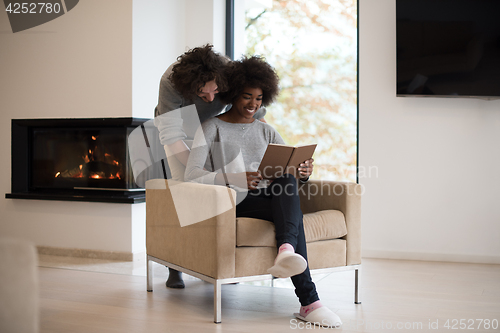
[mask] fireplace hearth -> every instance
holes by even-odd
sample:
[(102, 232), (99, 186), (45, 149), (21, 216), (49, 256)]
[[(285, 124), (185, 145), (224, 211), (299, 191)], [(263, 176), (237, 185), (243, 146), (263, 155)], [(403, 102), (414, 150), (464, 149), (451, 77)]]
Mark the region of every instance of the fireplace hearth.
[(20, 199), (62, 200), (121, 203), (136, 203), (145, 202), (145, 189), (136, 184), (131, 166), (127, 144), (128, 135), (135, 129), (151, 119), (127, 118), (87, 118), (83, 119), (12, 119), (12, 193), (5, 194), (7, 198)]

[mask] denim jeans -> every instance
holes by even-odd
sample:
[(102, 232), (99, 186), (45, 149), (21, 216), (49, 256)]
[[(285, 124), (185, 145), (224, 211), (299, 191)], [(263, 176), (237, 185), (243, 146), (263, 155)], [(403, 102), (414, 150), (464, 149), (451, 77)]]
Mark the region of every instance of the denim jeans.
[[(307, 261), (307, 254), (306, 243), (303, 224), (303, 216), (300, 206), (300, 200), (298, 193), (297, 181), (293, 175), (288, 174), (274, 180), (269, 187), (250, 191), (245, 199), (236, 206), (236, 217), (248, 217), (266, 220), (274, 223), (276, 231), (276, 237), (278, 249), (284, 243), (290, 243), (294, 248), (296, 253), (301, 254)], [(308, 266), (303, 273), (290, 277), (295, 287), (295, 292), (302, 306), (305, 306), (319, 300), (314, 283), (311, 278)]]

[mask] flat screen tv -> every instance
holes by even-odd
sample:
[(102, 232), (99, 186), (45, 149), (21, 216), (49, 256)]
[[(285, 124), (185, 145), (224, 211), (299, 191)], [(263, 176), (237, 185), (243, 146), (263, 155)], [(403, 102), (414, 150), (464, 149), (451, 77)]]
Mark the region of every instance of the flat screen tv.
[(491, 99), (500, 98), (500, 0), (396, 0), (397, 52), (397, 96), (473, 97)]

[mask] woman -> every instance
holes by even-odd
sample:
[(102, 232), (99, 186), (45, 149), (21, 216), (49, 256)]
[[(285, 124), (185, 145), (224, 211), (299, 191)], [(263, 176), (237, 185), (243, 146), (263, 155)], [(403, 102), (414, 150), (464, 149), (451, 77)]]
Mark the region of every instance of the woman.
[[(160, 133), (160, 141), (165, 150), (172, 179), (180, 181), (184, 179), (185, 166), (189, 156), (191, 143), (195, 132), (200, 123), (221, 113), (226, 106), (219, 98), (218, 93), (226, 90), (227, 84), (224, 73), (229, 60), (214, 51), (212, 45), (208, 44), (201, 47), (197, 47), (190, 50), (178, 57), (177, 61), (168, 68), (163, 75), (160, 82), (158, 105), (155, 109), (155, 124), (158, 128)], [(180, 272), (169, 268), (169, 277), (165, 284), (170, 288), (185, 288)], [(262, 119), (265, 114), (265, 108), (255, 114), (255, 119)], [(189, 113), (190, 108), (184, 108), (195, 105), (194, 115)]]
[[(273, 266), (267, 271), (277, 277), (291, 277), (297, 295), (301, 304), (300, 312), (294, 315), (300, 319), (330, 327), (339, 327), (341, 322), (339, 317), (321, 304), (307, 265), (307, 256), (302, 215), (295, 176), (287, 174), (274, 180), (268, 187), (262, 186), (262, 177), (256, 170), (269, 143), (285, 144), (283, 140), (274, 128), (267, 124), (254, 120), (254, 115), (261, 105), (267, 106), (277, 97), (279, 79), (272, 67), (260, 57), (254, 56), (233, 62), (229, 71), (228, 80), (230, 88), (220, 99), (233, 104), (229, 111), (204, 123), (196, 133), (191, 154), (186, 167), (185, 180), (210, 184), (229, 185), (237, 190), (240, 198), (245, 197), (236, 207), (236, 217), (249, 217), (267, 220), (275, 224), (278, 253)], [(299, 170), (301, 181), (307, 181), (313, 170), (313, 159), (301, 163)]]

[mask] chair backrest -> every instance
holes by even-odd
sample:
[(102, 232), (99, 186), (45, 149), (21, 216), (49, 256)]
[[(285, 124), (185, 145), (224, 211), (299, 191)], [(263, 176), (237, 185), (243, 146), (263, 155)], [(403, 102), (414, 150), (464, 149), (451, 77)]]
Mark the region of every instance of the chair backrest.
[(160, 178), (167, 179), (171, 178), (170, 170), (168, 166), (167, 158), (164, 149), (159, 140), (159, 133), (154, 124), (154, 120), (150, 120), (139, 126), (130, 133), (128, 137), (128, 142), (129, 158), (136, 184), (140, 187), (144, 187), (147, 180)]

